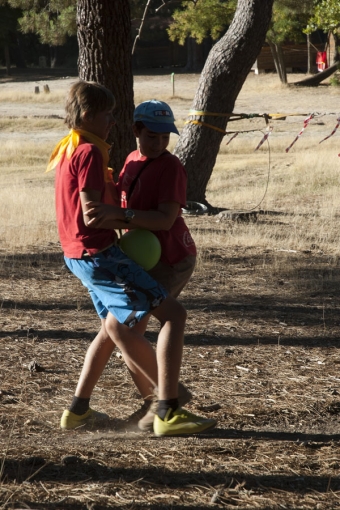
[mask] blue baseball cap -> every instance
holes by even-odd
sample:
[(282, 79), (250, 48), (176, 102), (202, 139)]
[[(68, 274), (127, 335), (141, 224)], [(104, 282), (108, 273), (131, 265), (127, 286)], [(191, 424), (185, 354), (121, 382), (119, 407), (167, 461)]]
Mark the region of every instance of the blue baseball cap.
[(136, 107), (133, 118), (134, 122), (140, 121), (150, 130), (157, 133), (166, 133), (170, 132), (180, 135), (174, 123), (175, 119), (172, 111), (169, 105), (164, 102), (152, 99), (142, 103)]

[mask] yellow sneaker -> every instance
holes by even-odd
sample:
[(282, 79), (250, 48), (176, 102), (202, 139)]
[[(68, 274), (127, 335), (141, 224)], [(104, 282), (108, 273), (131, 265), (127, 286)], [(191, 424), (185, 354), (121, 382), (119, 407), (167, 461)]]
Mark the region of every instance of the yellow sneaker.
[[(157, 411), (158, 407), (157, 393), (157, 389), (155, 389), (155, 393), (149, 405), (144, 404), (143, 407), (144, 412), (141, 411), (142, 417), (138, 422), (138, 427), (141, 431), (146, 432), (152, 432), (153, 430), (154, 417)], [(192, 399), (192, 395), (190, 391), (183, 383), (179, 382), (178, 385), (178, 402), (180, 407), (184, 406)]]
[[(164, 436), (178, 436), (196, 434), (212, 428), (218, 423), (215, 419), (209, 419), (195, 415), (182, 408), (179, 408), (173, 412), (169, 409), (163, 421), (156, 413), (153, 425), (154, 433), (157, 437)], [(171, 418), (168, 417), (172, 414)]]
[(101, 425), (107, 420), (109, 420), (109, 416), (107, 414), (99, 412), (89, 408), (87, 412), (82, 415), (78, 415), (68, 410), (65, 410), (61, 418), (60, 425), (61, 429), (68, 430), (75, 429), (82, 426), (88, 425), (93, 426), (97, 425)]

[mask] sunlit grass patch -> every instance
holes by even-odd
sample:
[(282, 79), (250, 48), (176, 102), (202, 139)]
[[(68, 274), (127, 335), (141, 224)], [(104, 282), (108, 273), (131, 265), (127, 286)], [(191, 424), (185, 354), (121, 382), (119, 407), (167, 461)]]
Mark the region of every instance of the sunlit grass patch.
[(63, 119), (57, 118), (53, 118), (45, 117), (47, 118), (24, 117), (16, 117), (12, 116), (10, 117), (6, 117), (0, 118), (0, 132), (17, 132), (28, 133), (33, 131), (66, 129)]
[(2, 90), (0, 87), (0, 103), (23, 103), (46, 104), (50, 103), (53, 104), (63, 104), (65, 100), (65, 91), (61, 90), (59, 91), (52, 91), (49, 93), (44, 93), (42, 92), (38, 94), (34, 93), (34, 85), (32, 82), (32, 92), (24, 90), (23, 91), (17, 90)]
[(53, 143), (40, 143), (37, 139), (25, 142), (13, 139), (12, 140), (8, 140), (2, 143), (2, 149), (0, 153), (0, 158), (1, 178), (6, 175), (11, 176), (14, 169), (24, 170), (26, 172), (35, 172), (40, 165), (43, 169), (46, 165), (52, 149), (53, 147)]

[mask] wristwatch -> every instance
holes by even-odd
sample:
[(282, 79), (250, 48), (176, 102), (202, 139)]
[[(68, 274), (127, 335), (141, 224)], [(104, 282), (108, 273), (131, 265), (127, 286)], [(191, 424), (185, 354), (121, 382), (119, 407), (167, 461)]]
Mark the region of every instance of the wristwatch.
[(130, 209), (126, 209), (124, 210), (125, 220), (124, 218), (125, 223), (130, 223), (130, 222), (135, 216), (135, 214), (134, 210)]

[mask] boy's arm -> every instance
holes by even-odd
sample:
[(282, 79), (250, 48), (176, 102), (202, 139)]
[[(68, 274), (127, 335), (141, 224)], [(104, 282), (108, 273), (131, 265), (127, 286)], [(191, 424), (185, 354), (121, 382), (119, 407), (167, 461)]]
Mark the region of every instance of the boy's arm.
[[(124, 212), (121, 208), (99, 202), (101, 198), (101, 194), (100, 191), (89, 189), (83, 189), (80, 193), (80, 198), (82, 207), (84, 223), (87, 227), (94, 228), (103, 228), (110, 229), (125, 228), (121, 227), (122, 221), (126, 225), (124, 222)], [(101, 204), (100, 210), (95, 214), (92, 213), (88, 204), (94, 202)], [(96, 219), (95, 223), (91, 220)]]
[(155, 231), (160, 230), (170, 230), (178, 215), (180, 204), (176, 202), (166, 202), (159, 204), (158, 209), (146, 211), (134, 209), (135, 217), (128, 223), (125, 222), (125, 217), (124, 213), (125, 209), (120, 210), (121, 214), (115, 216), (115, 226), (108, 226), (109, 222), (108, 218), (111, 217), (111, 225), (114, 218), (115, 211), (110, 212), (106, 209), (108, 206), (97, 201), (93, 201), (85, 204), (87, 208), (86, 214), (91, 218), (86, 225), (96, 228), (114, 228), (127, 229), (142, 228)]

